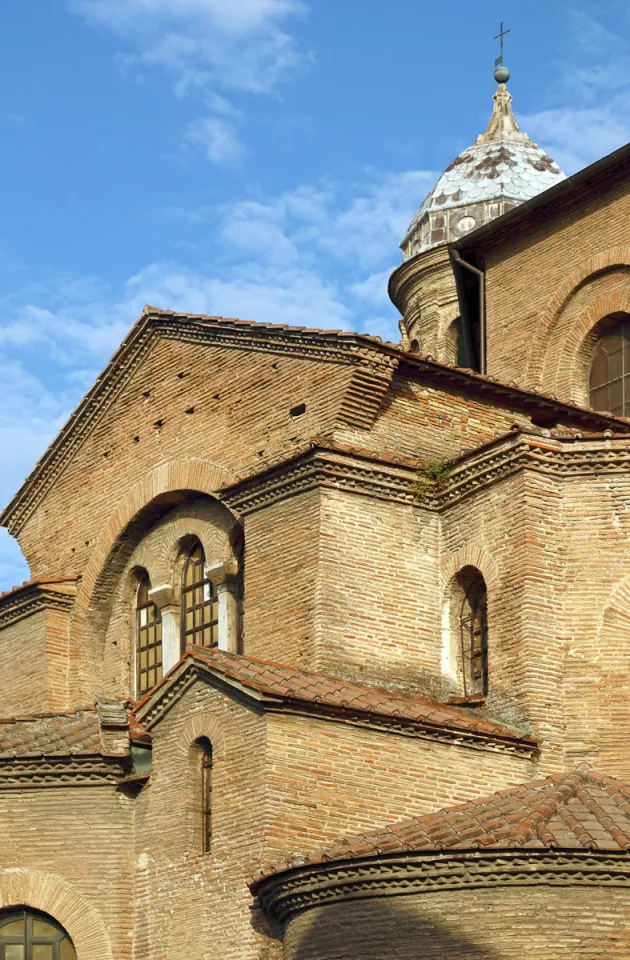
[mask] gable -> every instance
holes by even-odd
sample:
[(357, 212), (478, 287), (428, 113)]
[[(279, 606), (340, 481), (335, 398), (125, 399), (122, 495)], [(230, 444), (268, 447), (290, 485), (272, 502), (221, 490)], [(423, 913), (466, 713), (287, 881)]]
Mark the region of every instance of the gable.
[(94, 539), (123, 494), (160, 463), (187, 460), (209, 462), (222, 471), (226, 484), (260, 469), (261, 465), (285, 456), (317, 434), (331, 432), (338, 417), (354, 415), (356, 404), (347, 395), (357, 373), (362, 377), (357, 390), (366, 392), (365, 381), (379, 380), (380, 392), (387, 387), (390, 358), (372, 360), (354, 349), (353, 338), (296, 331), (285, 336), (282, 328), (269, 334), (259, 327), (215, 318), (180, 318), (162, 314), (144, 317), (4, 513), (1, 520), (18, 538), (35, 577), (52, 570), (80, 571)]

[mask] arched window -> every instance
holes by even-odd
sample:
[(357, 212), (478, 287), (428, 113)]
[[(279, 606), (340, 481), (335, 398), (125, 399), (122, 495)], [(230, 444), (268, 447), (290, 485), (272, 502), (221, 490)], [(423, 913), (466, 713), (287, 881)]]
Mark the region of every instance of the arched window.
[(138, 696), (142, 696), (155, 686), (162, 678), (162, 624), (159, 610), (149, 596), (150, 584), (149, 576), (145, 574), (139, 584), (137, 594), (136, 614), (137, 620), (136, 655), (136, 688)]
[(51, 918), (35, 911), (20, 909), (0, 914), (0, 960), (77, 960), (76, 951), (67, 933)]
[(218, 602), (215, 585), (205, 576), (205, 557), (202, 545), (198, 542), (188, 555), (183, 571), (182, 592), (182, 629), (181, 633), (182, 651), (189, 645), (193, 644), (208, 648), (218, 646)]
[(613, 314), (608, 320), (612, 323), (597, 342), (590, 367), (589, 398), (590, 405), (597, 411), (608, 412), (621, 416), (630, 416), (630, 317), (625, 314)]
[(477, 695), (486, 695), (488, 686), (488, 633), (487, 610), (487, 593), (485, 581), (480, 572), (472, 567), (465, 567), (457, 577), (460, 593), (459, 623), (460, 655), (462, 682), (464, 696)]
[(202, 737), (197, 742), (200, 749), (201, 759), (201, 812), (202, 848), (204, 853), (210, 853), (212, 837), (212, 789), (213, 755), (212, 744), (208, 738)]

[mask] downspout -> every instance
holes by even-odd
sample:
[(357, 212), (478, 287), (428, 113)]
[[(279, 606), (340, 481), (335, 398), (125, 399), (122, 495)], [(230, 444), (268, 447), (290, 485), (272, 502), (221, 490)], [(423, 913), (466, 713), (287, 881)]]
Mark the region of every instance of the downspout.
[[(461, 253), (456, 248), (452, 247), (448, 249), (454, 266), (457, 265), (465, 268), (477, 276), (479, 285), (479, 367), (482, 374), (486, 374), (486, 327), (485, 304), (485, 273), (462, 258)], [(468, 317), (464, 326), (468, 328), (468, 337), (472, 335), (471, 325)], [(467, 342), (467, 350), (469, 346)]]

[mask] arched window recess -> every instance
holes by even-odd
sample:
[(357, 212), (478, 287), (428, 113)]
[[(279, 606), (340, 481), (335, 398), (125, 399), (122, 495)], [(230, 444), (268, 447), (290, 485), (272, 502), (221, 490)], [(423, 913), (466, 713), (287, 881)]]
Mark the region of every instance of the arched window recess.
[(64, 929), (51, 918), (45, 914), (25, 909), (18, 909), (0, 913), (0, 960), (77, 960), (77, 954), (70, 938)]
[(488, 689), (488, 636), (487, 591), (485, 582), (480, 572), (474, 568), (468, 566), (457, 577), (461, 593), (461, 600), (459, 610), (459, 656), (461, 673), (463, 697), (478, 696), (486, 696)]
[(624, 313), (613, 314), (604, 321), (606, 329), (596, 342), (590, 369), (589, 382), (589, 403), (592, 408), (601, 412), (609, 412), (618, 416), (630, 416), (630, 316)]
[(200, 754), (200, 779), (201, 801), (200, 807), (201, 819), (202, 852), (207, 853), (211, 852), (212, 838), (212, 800), (213, 778), (213, 750), (211, 742), (207, 737), (201, 737), (197, 742)]

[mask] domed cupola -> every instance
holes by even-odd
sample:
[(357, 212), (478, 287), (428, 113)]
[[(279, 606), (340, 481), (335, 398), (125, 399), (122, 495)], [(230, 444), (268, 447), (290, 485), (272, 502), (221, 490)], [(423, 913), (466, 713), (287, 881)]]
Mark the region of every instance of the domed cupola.
[(449, 258), (447, 245), (565, 179), (565, 175), (555, 162), (519, 128), (512, 110), (512, 98), (506, 86), (510, 71), (501, 64), (495, 71), (495, 79), (499, 85), (494, 97), (494, 108), (486, 131), (453, 161), (427, 196), (410, 225), (402, 244), (403, 262), (392, 274), (389, 285), (390, 297), (403, 316), (400, 322), (403, 347), (431, 355), (438, 361), (473, 367), (477, 361), (464, 346), (454, 278)]
[[(401, 246), (404, 260), (441, 243), (453, 241), (549, 188), (565, 178), (565, 174), (553, 160), (519, 128), (512, 110), (512, 98), (503, 81), (494, 95), (494, 108), (487, 130), (452, 162), (425, 199), (409, 227)], [(510, 77), (505, 67), (495, 72), (498, 77)]]

